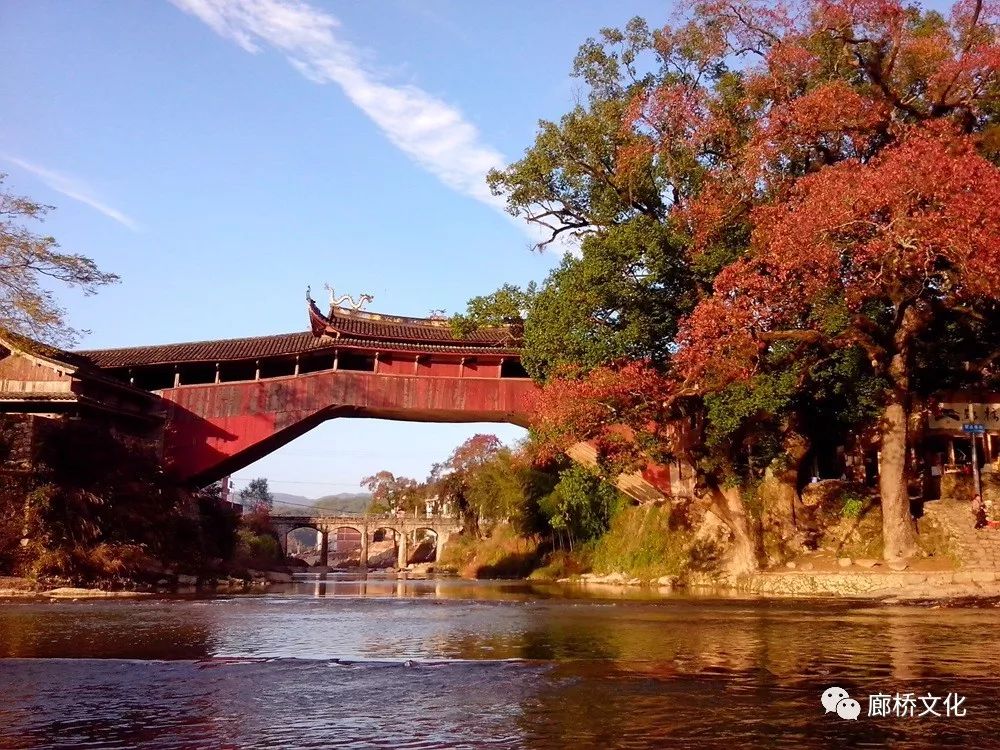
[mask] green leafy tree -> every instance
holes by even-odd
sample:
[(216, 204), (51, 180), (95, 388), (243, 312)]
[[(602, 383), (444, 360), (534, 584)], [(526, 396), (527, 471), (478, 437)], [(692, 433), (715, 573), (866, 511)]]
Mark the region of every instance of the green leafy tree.
[(484, 494), (476, 483), (481, 480), (478, 475), (486, 465), (493, 461), (502, 449), (502, 442), (494, 435), (478, 434), (471, 437), (455, 449), (448, 459), (433, 466), (428, 482), (441, 499), (451, 504), (457, 509), (467, 531), (477, 536), (481, 533), (480, 523), (484, 509), (481, 504)]
[(529, 536), (550, 531), (540, 510), (540, 503), (552, 490), (558, 478), (556, 472), (540, 469), (531, 462), (523, 448), (516, 450), (503, 447), (491, 458), (469, 473), (467, 495), (468, 501), (475, 509), (481, 519), (509, 522), (521, 535)]
[(252, 513), (257, 513), (262, 512), (269, 513), (273, 507), (274, 503), (274, 499), (272, 494), (269, 489), (267, 478), (255, 478), (249, 483), (247, 487), (240, 491), (239, 495), (241, 504)]
[(521, 324), (526, 313), (536, 294), (536, 285), (532, 282), (523, 290), (513, 284), (505, 284), (498, 290), (488, 295), (473, 298), (468, 303), (466, 313), (452, 316), (451, 321), (453, 331), (461, 337), (481, 327), (500, 327)]
[(426, 494), (424, 486), (415, 480), (407, 477), (397, 476), (388, 471), (383, 470), (362, 480), (361, 485), (370, 491), (372, 496), (369, 511), (376, 514), (394, 513), (399, 510), (411, 512), (419, 507)]
[(572, 466), (560, 472), (558, 481), (548, 495), (541, 501), (541, 509), (551, 529), (559, 539), (565, 538), (571, 551), (575, 544), (595, 539), (608, 530), (612, 516), (626, 501), (617, 489), (601, 480), (593, 471), (581, 466)]

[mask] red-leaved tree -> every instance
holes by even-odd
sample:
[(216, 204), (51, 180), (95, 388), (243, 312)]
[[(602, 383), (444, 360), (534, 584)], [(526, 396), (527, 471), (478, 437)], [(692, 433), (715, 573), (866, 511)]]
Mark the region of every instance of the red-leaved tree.
[(748, 377), (773, 341), (809, 340), (831, 347), (861, 346), (868, 355), (873, 369), (889, 383), (881, 426), (880, 486), (887, 556), (909, 555), (916, 549), (906, 483), (907, 428), (914, 346), (937, 315), (970, 312), (983, 298), (1000, 302), (1000, 169), (977, 153), (972, 138), (941, 122), (931, 127), (913, 128), (867, 163), (845, 160), (800, 179), (782, 202), (759, 207), (754, 214), (753, 253), (724, 269), (715, 280), (715, 294), (697, 308), (684, 327), (677, 362), (689, 380), (700, 383), (719, 377), (719, 366), (725, 367), (725, 377)]

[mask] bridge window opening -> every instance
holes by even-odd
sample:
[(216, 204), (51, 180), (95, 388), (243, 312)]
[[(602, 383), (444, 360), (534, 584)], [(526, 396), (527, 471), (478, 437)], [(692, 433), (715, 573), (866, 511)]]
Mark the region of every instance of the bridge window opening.
[(234, 382), (251, 380), (255, 380), (256, 370), (256, 363), (253, 361), (244, 361), (242, 362), (231, 362), (223, 363), (220, 367), (220, 382)]
[(134, 371), (134, 385), (145, 390), (159, 390), (167, 388), (172, 388), (174, 384), (174, 369), (172, 365), (139, 369)]
[(362, 549), (362, 535), (359, 530), (351, 527), (340, 527), (330, 531), (329, 542), (330, 555), (345, 558), (344, 562), (358, 560)]
[[(401, 539), (399, 534), (392, 528), (382, 527), (373, 531), (369, 548), (368, 563), (369, 567), (377, 568), (386, 567), (395, 567), (399, 559)], [(410, 545), (406, 544), (407, 550)]]
[(529, 376), (527, 372), (519, 360), (514, 360), (508, 359), (503, 361), (500, 370), (500, 378), (528, 378)]
[(322, 355), (304, 355), (300, 357), (299, 368), (299, 373), (302, 374), (325, 371), (332, 369), (333, 365), (333, 356), (332, 352), (328, 352)]
[(214, 383), (215, 379), (215, 363), (198, 363), (184, 366), (180, 371), (180, 384), (183, 385)]
[(375, 357), (348, 352), (341, 352), (339, 356), (339, 369), (344, 370), (374, 372), (375, 368)]
[(295, 363), (294, 359), (290, 359), (280, 358), (282, 359), (262, 360), (260, 364), (260, 375), (261, 379), (294, 375), (295, 371)]

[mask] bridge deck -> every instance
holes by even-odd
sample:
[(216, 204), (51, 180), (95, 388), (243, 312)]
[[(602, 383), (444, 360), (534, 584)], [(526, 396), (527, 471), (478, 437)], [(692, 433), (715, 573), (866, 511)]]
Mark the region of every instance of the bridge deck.
[(450, 516), (412, 516), (344, 514), (342, 515), (272, 515), (270, 519), (273, 526), (290, 529), (311, 527), (332, 529), (337, 528), (364, 528), (374, 530), (385, 528), (412, 530), (417, 529), (440, 529), (456, 530), (462, 527), (459, 520)]

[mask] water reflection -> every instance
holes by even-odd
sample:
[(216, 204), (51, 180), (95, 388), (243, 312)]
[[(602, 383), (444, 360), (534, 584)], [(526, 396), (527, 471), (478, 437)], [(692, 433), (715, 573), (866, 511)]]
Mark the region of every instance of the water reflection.
[[(882, 607), (849, 603), (652, 598), (642, 592), (608, 592), (601, 598), (586, 598), (579, 589), (445, 580), (359, 579), (335, 575), (302, 580), (268, 595), (126, 601), (12, 602), (0, 606), (0, 748), (79, 747), (219, 748), (224, 747), (599, 747), (810, 746), (905, 747), (961, 743), (968, 747), (993, 747), (1000, 723), (993, 717), (1000, 695), (993, 655), (1000, 651), (1000, 631), (995, 610)], [(896, 692), (966, 694), (968, 715), (962, 718), (867, 718), (867, 695)], [(862, 719), (849, 723), (823, 714), (817, 696), (829, 684), (839, 684), (862, 701)]]

